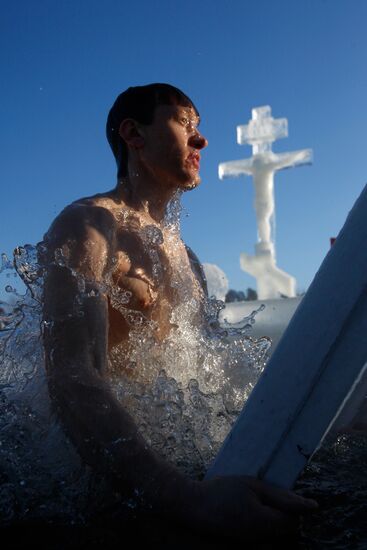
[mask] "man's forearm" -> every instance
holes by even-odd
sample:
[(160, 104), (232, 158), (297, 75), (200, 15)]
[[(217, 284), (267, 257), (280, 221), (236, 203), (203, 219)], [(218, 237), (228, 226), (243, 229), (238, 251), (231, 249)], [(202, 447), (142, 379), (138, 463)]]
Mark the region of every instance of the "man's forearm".
[(175, 492), (174, 485), (182, 492), (188, 483), (173, 467), (161, 461), (153, 451), (149, 448), (137, 429), (129, 414), (125, 411), (109, 389), (105, 387), (103, 383), (85, 379), (65, 382), (54, 382), (53, 391), (59, 410), (60, 416), (68, 434), (77, 448), (82, 458), (92, 467), (110, 479), (120, 490), (137, 489), (148, 502), (157, 505), (167, 506), (172, 504), (171, 499)]
[(186, 498), (186, 493), (191, 490), (191, 484), (186, 478), (170, 465), (160, 460), (157, 456), (147, 445), (130, 416), (123, 408), (107, 384), (104, 375), (105, 370), (103, 350), (103, 334), (97, 332), (93, 309), (104, 307), (96, 297), (85, 307), (83, 317), (76, 316), (67, 320), (54, 321), (51, 330), (46, 334), (45, 345), (51, 393), (58, 407), (60, 416), (67, 432), (83, 459), (96, 470), (111, 479), (121, 491), (136, 489), (145, 501), (155, 507), (176, 513), (181, 497)]

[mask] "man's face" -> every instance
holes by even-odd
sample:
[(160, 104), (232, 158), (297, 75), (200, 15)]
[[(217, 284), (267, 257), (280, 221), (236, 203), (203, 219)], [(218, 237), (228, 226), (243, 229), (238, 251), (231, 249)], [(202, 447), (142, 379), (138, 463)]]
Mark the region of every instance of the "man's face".
[(155, 111), (152, 124), (142, 128), (144, 135), (144, 146), (141, 152), (141, 160), (148, 171), (165, 184), (179, 189), (186, 190), (196, 187), (200, 182), (199, 170), (200, 166), (200, 150), (207, 146), (207, 141), (198, 130), (199, 118), (192, 107), (185, 107), (177, 105), (158, 105)]

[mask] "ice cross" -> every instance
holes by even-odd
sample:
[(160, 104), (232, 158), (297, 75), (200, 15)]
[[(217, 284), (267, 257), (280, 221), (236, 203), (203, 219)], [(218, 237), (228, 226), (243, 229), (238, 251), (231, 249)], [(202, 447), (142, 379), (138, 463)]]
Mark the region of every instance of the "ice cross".
[(252, 118), (247, 125), (237, 126), (237, 142), (241, 145), (248, 144), (252, 145), (253, 154), (251, 158), (221, 163), (219, 167), (219, 175), (220, 179), (245, 175), (252, 175), (255, 189), (255, 207), (258, 231), (258, 241), (255, 247), (255, 255), (251, 256), (242, 253), (240, 257), (241, 268), (257, 278), (257, 286), (259, 299), (276, 298), (280, 295), (295, 296), (295, 279), (275, 266), (275, 245), (272, 233), (272, 224), (274, 217), (274, 173), (279, 170), (312, 162), (312, 150), (308, 149), (284, 153), (273, 153), (271, 144), (277, 139), (288, 136), (288, 122), (286, 118), (274, 119), (271, 115), (271, 109), (269, 105), (252, 109)]

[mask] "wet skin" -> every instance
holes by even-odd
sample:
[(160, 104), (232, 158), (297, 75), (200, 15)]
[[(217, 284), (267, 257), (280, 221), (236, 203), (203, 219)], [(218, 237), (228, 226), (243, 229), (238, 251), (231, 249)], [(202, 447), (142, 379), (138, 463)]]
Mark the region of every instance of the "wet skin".
[[(204, 296), (203, 282), (199, 270), (195, 269), (196, 257), (191, 250), (186, 247), (180, 238), (176, 238), (173, 245), (167, 246), (167, 234), (172, 232), (160, 226), (148, 215), (137, 212), (120, 199), (118, 200), (110, 193), (78, 201), (66, 209), (52, 227), (52, 249), (61, 248), (68, 242), (67, 248), (73, 248), (73, 241), (84, 241), (84, 260), (92, 263), (88, 268), (92, 274), (99, 273), (101, 283), (108, 271), (112, 285), (124, 292), (128, 292), (130, 296), (125, 309), (141, 312), (147, 320), (155, 321), (157, 328), (154, 333), (157, 340), (163, 340), (174, 326), (170, 322), (172, 310), (179, 305), (179, 296), (175, 287), (171, 285), (172, 279), (179, 276), (175, 271), (177, 264), (185, 270), (188, 287), (195, 298), (202, 303)], [(108, 349), (126, 343), (129, 338), (129, 324), (119, 310), (115, 307), (107, 290), (106, 295), (108, 303)], [(144, 229), (155, 227), (162, 233), (163, 243), (154, 245), (160, 268), (160, 278), (154, 276), (154, 265), (150, 252), (152, 245), (147, 244), (144, 238)], [(81, 220), (88, 217), (89, 223), (84, 229), (85, 237), (81, 236), (80, 240), (75, 238), (80, 232)], [(70, 268), (81, 270), (77, 255), (70, 259)], [(201, 322), (200, 309), (195, 322)], [(89, 222), (95, 218), (93, 229)], [(95, 254), (92, 250), (99, 250), (100, 254)]]
[[(135, 127), (124, 128), (134, 148), (132, 154), (139, 152), (138, 168), (131, 169), (140, 175), (135, 176), (136, 184), (132, 193), (123, 183), (113, 191), (76, 201), (62, 212), (52, 225), (46, 237), (51, 252), (66, 245), (70, 250), (70, 267), (80, 270), (101, 282), (107, 271), (112, 273), (113, 283), (122, 290), (132, 294), (127, 307), (142, 312), (146, 318), (157, 323), (156, 338), (163, 339), (172, 327), (169, 321), (173, 308), (178, 305), (177, 293), (170, 283), (175, 274), (173, 265), (178, 263), (185, 268), (191, 280), (188, 285), (198, 300), (203, 299), (203, 291), (201, 287), (200, 274), (192, 271), (190, 262), (195, 261), (195, 257), (178, 237), (173, 248), (167, 249), (167, 230), (162, 224), (162, 218), (167, 202), (179, 190), (187, 190), (196, 187), (200, 183), (199, 170), (200, 150), (206, 146), (206, 141), (197, 130), (198, 118), (193, 110), (181, 107), (162, 106), (157, 108), (155, 124), (143, 128), (142, 135), (134, 133)], [(109, 311), (108, 320), (109, 331), (108, 348), (128, 341), (130, 327), (119, 311), (113, 308), (107, 292)], [(154, 281), (152, 260), (149, 251), (149, 246), (144, 242), (142, 230), (152, 225), (162, 232), (164, 243), (155, 246), (160, 264), (161, 277), (159, 281)], [(150, 180), (154, 193), (141, 181), (146, 178)], [(144, 146), (139, 145), (143, 138)]]
[[(204, 295), (198, 271), (194, 269), (184, 244), (178, 239), (173, 248), (167, 249), (166, 240), (156, 248), (162, 274), (159, 282), (154, 280), (152, 260), (144, 244), (142, 234), (146, 226), (154, 226), (165, 234), (163, 220), (167, 204), (176, 192), (192, 189), (199, 184), (199, 156), (207, 142), (198, 129), (198, 117), (193, 109), (180, 106), (158, 106), (151, 126), (145, 126), (128, 119), (121, 123), (120, 133), (129, 148), (129, 173), (125, 180), (110, 192), (77, 201), (65, 209), (53, 223), (45, 237), (48, 252), (43, 260), (48, 266), (44, 296), (44, 318), (53, 322), (45, 332), (44, 342), (51, 394), (57, 405), (63, 424), (85, 462), (111, 479), (115, 487), (124, 494), (129, 489), (139, 488), (145, 505), (163, 515), (205, 532), (215, 534), (229, 534), (245, 541), (252, 537), (263, 539), (288, 530), (298, 514), (313, 509), (314, 503), (292, 493), (249, 478), (218, 478), (205, 483), (187, 479), (172, 466), (164, 462), (147, 446), (130, 417), (114, 396), (107, 382), (108, 352), (114, 345), (128, 343), (129, 327), (123, 316), (114, 306), (110, 288), (102, 286), (107, 274), (112, 273), (112, 288), (129, 292), (130, 300), (128, 306), (157, 323), (156, 338), (161, 340), (174, 328), (169, 321), (172, 309), (178, 305), (179, 296), (171, 286), (176, 257), (187, 266), (186, 273), (194, 296), (200, 300)], [(54, 263), (56, 249), (63, 249), (65, 266)], [(78, 277), (82, 277), (85, 288), (81, 294)]]

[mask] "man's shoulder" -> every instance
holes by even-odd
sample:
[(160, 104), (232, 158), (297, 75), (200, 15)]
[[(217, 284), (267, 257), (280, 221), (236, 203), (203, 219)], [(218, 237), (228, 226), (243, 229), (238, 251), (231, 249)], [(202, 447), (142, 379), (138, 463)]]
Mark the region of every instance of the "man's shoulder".
[(113, 213), (113, 203), (106, 193), (93, 196), (80, 198), (74, 201), (65, 207), (57, 216), (53, 221), (44, 237), (47, 240), (63, 240), (67, 238), (83, 239), (89, 230), (95, 231), (109, 240), (113, 237), (116, 230), (116, 219)]

